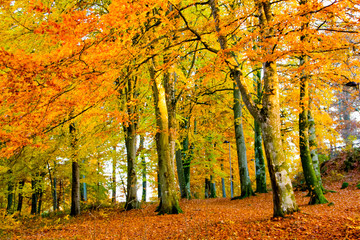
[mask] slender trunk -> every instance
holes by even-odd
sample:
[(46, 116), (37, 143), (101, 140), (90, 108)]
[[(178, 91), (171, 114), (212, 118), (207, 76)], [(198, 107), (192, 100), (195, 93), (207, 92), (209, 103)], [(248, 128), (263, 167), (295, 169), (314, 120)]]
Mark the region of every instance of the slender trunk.
[(171, 154), (170, 156), (171, 148), (169, 141), (169, 126), (165, 92), (161, 79), (155, 77), (155, 70), (153, 66), (150, 66), (150, 72), (151, 80), (153, 84), (153, 93), (155, 105), (155, 111), (157, 127), (156, 139), (157, 151), (158, 155), (159, 175), (159, 179), (161, 187), (161, 205), (159, 210), (159, 214), (176, 214), (182, 212), (179, 205), (177, 196), (176, 191), (174, 167), (172, 163)]
[(21, 212), (22, 208), (23, 200), (24, 198), (22, 190), (23, 192), (23, 188), (25, 184), (25, 180), (21, 180), (23, 181), (20, 181), (19, 186), (18, 202), (17, 211), (20, 212)]
[(213, 180), (213, 175), (210, 175), (210, 183), (209, 181), (210, 185), (210, 198), (215, 198), (217, 197), (216, 192), (216, 187), (214, 179)]
[[(255, 118), (254, 120), (254, 135), (255, 140), (254, 144), (255, 156), (255, 164), (256, 186), (256, 192), (259, 193), (267, 193), (266, 182), (266, 172), (265, 161), (263, 153), (262, 142), (261, 128), (259, 123)], [(255, 103), (260, 104), (261, 104), (262, 95), (261, 72), (260, 70), (257, 70), (255, 75), (254, 73), (254, 82), (256, 90), (257, 95), (255, 99)]]
[(140, 153), (141, 162), (142, 170), (142, 201), (145, 202), (146, 202), (147, 196), (147, 182), (146, 173), (147, 175), (146, 166), (146, 161), (145, 156), (143, 152), (144, 147), (144, 143), (145, 139), (143, 135), (141, 135), (140, 138), (140, 145), (139, 147), (141, 152)]
[(137, 186), (136, 163), (136, 127), (132, 124), (127, 125), (129, 126), (124, 127), (125, 129), (126, 134), (125, 138), (125, 142), (127, 153), (127, 189), (126, 210), (128, 210), (135, 209), (139, 207), (139, 203), (137, 197)]
[[(313, 164), (310, 152), (309, 143), (309, 134), (308, 109), (309, 104), (308, 100), (309, 94), (308, 90), (309, 80), (308, 76), (303, 73), (300, 79), (300, 105), (301, 111), (299, 115), (299, 137), (300, 155), (303, 171), (305, 178), (310, 194), (310, 199), (309, 204), (320, 204), (328, 202), (323, 194), (322, 187), (316, 175)], [(300, 65), (304, 65), (307, 61), (307, 57), (302, 57), (300, 60)]]
[[(61, 198), (65, 196), (62, 196), (62, 193), (63, 183), (61, 179), (59, 182), (59, 192), (57, 200), (57, 210), (60, 210), (60, 206)], [(65, 209), (65, 205), (64, 204), (63, 209)]]
[[(222, 197), (225, 198), (226, 198), (226, 194), (225, 183), (225, 181), (223, 177), (221, 178), (222, 188)], [(221, 171), (225, 170), (223, 169), (223, 165), (221, 162)]]
[(234, 97), (234, 107), (233, 105), (234, 119), (235, 133), (237, 153), (238, 157), (239, 172), (241, 188), (241, 194), (239, 198), (244, 198), (249, 197), (254, 195), (251, 185), (247, 163), (246, 148), (242, 122), (242, 110), (240, 92), (238, 88), (234, 85), (233, 93)]
[(180, 190), (181, 198), (187, 198), (186, 186), (184, 173), (184, 169), (182, 160), (182, 156), (181, 149), (178, 149), (176, 152), (176, 159), (177, 171), (178, 179)]
[(311, 112), (312, 111), (308, 110), (308, 114), (309, 130), (309, 143), (311, 158), (313, 163), (314, 171), (315, 169), (315, 174), (323, 191), (324, 191), (324, 186), (323, 188), (322, 182), (320, 168), (320, 163), (318, 158), (317, 149), (317, 144), (315, 130), (315, 123), (314, 119), (311, 114)]
[(12, 214), (13, 212), (12, 205), (13, 207), (14, 195), (14, 185), (12, 181), (9, 181), (8, 184), (8, 190), (7, 201), (8, 199), (7, 204), (7, 212), (8, 214)]
[(31, 180), (32, 190), (32, 199), (31, 210), (31, 214), (34, 214), (35, 215), (37, 211), (37, 181), (33, 179)]
[(137, 82), (137, 77), (135, 77), (127, 80), (127, 85), (124, 89), (125, 93), (126, 104), (124, 106), (129, 117), (129, 121), (123, 125), (125, 137), (125, 143), (127, 155), (127, 195), (125, 207), (126, 210), (136, 209), (140, 207), (137, 195), (137, 186), (136, 163), (136, 147), (137, 127), (138, 123), (137, 110), (136, 104), (134, 102), (137, 96), (136, 86)]
[(113, 152), (112, 167), (112, 203), (116, 203), (116, 173), (116, 146), (113, 147), (114, 154)]
[(72, 157), (72, 179), (71, 200), (71, 211), (70, 215), (72, 216), (76, 216), (80, 214), (80, 170), (78, 161), (77, 144), (76, 131), (75, 124), (71, 123), (69, 127), (70, 135), (71, 139)]
[(55, 212), (58, 208), (57, 203), (57, 178), (54, 177), (53, 182), (52, 197), (53, 195), (53, 209)]
[(38, 204), (37, 209), (37, 213), (39, 216), (41, 212), (42, 202), (43, 190), (44, 189), (40, 188), (38, 194)]
[[(189, 153), (189, 138), (190, 137), (186, 136), (182, 143), (182, 151), (181, 149), (182, 157), (182, 162), (184, 175), (185, 187), (186, 198), (189, 199), (191, 198), (190, 183), (190, 173), (191, 159), (192, 153)], [(187, 128), (189, 119), (188, 121), (187, 119), (186, 128)]]
[[(328, 203), (327, 199), (323, 196), (322, 186), (316, 175), (311, 156), (309, 144), (309, 123), (308, 118), (309, 96), (309, 77), (307, 73), (303, 70), (300, 77), (300, 107), (301, 111), (299, 115), (299, 136), (300, 156), (304, 175), (310, 195), (310, 199), (309, 204), (317, 204)], [(304, 66), (308, 61), (308, 56), (300, 56), (300, 67), (304, 67)], [(307, 21), (302, 24), (301, 28), (305, 33), (309, 26), (309, 19), (307, 15)], [(306, 43), (308, 40), (306, 35), (302, 35), (300, 38), (301, 42)], [(300, 0), (300, 5), (306, 4), (308, 0)]]

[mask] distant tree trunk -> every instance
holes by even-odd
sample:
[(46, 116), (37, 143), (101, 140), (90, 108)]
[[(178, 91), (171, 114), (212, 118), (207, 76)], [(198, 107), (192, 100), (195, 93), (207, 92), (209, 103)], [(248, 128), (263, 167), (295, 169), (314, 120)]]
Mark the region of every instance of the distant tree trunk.
[(176, 152), (176, 158), (177, 172), (179, 183), (181, 198), (187, 198), (186, 186), (184, 173), (184, 169), (182, 160), (182, 156), (181, 149), (178, 149)]
[[(225, 198), (226, 198), (226, 194), (225, 181), (223, 177), (221, 178), (222, 188), (222, 197)], [(223, 163), (221, 163), (221, 170), (223, 171), (224, 170), (223, 167)]]
[[(181, 154), (183, 169), (185, 185), (185, 198), (189, 199), (191, 198), (190, 183), (190, 175), (191, 157), (192, 153), (189, 153), (189, 138), (187, 134), (186, 136), (182, 143), (182, 147)], [(187, 119), (185, 125), (186, 130), (189, 126), (189, 119)], [(196, 130), (196, 126), (194, 126), (195, 128)]]
[(239, 172), (241, 188), (241, 194), (238, 198), (242, 199), (248, 197), (255, 195), (252, 189), (247, 163), (246, 148), (242, 122), (242, 113), (241, 98), (239, 89), (234, 85), (233, 93), (234, 97), (234, 107), (233, 105), (234, 119), (235, 133), (237, 152), (238, 158)]
[(112, 203), (116, 203), (116, 184), (117, 186), (116, 181), (116, 164), (117, 166), (116, 159), (116, 146), (113, 146), (113, 152), (114, 150), (112, 161)]
[(8, 199), (7, 204), (7, 212), (8, 214), (12, 214), (13, 212), (12, 205), (13, 207), (14, 195), (14, 185), (12, 181), (9, 181), (8, 184), (8, 190), (7, 201)]
[(37, 181), (34, 179), (31, 180), (32, 192), (32, 199), (31, 203), (32, 201), (31, 208), (31, 214), (34, 214), (34, 216), (37, 212), (37, 200), (38, 202), (37, 195), (38, 197), (37, 192)]
[(57, 180), (54, 176), (53, 183), (52, 195), (53, 197), (53, 209), (54, 211), (58, 210), (57, 201)]
[[(309, 95), (308, 88), (309, 80), (308, 76), (303, 73), (300, 79), (300, 105), (301, 111), (299, 115), (299, 135), (300, 155), (303, 171), (305, 178), (310, 194), (310, 199), (309, 204), (320, 204), (328, 202), (323, 194), (322, 187), (316, 175), (313, 164), (310, 152), (309, 143), (309, 126), (308, 117)], [(300, 65), (304, 65), (307, 61), (307, 57), (302, 57), (300, 60)]]
[(210, 175), (210, 198), (217, 198), (216, 191), (216, 187), (214, 179), (213, 180), (213, 175)]
[[(60, 178), (59, 185), (59, 192), (57, 200), (57, 205), (56, 203), (57, 207), (57, 210), (60, 210), (60, 204), (62, 196), (63, 183), (61, 179)], [(65, 209), (65, 206), (62, 207)]]
[(310, 109), (308, 112), (309, 132), (309, 141), (310, 153), (314, 168), (315, 172), (315, 174), (323, 191), (324, 191), (324, 186), (323, 188), (322, 182), (320, 168), (320, 163), (318, 158), (317, 149), (317, 144), (315, 130), (315, 123), (314, 119), (311, 114), (311, 113)]
[(23, 200), (24, 196), (23, 195), (23, 188), (25, 184), (25, 180), (21, 180), (19, 183), (19, 187), (18, 202), (17, 211), (20, 212), (21, 212), (22, 208)]
[(146, 166), (146, 161), (145, 156), (143, 152), (144, 148), (144, 143), (145, 139), (143, 135), (141, 135), (140, 138), (140, 143), (139, 147), (140, 151), (140, 155), (142, 171), (142, 201), (145, 202), (146, 202), (147, 196), (147, 182), (146, 173), (147, 175)]
[(136, 127), (132, 124), (127, 125), (129, 126), (124, 126), (124, 127), (126, 134), (125, 138), (125, 142), (127, 153), (127, 189), (126, 210), (128, 210), (135, 209), (139, 207), (139, 203), (137, 197), (137, 186), (136, 163)]
[(42, 186), (40, 189), (39, 187), (38, 196), (38, 201), (37, 212), (38, 216), (41, 212), (42, 202), (43, 191)]
[(159, 173), (159, 177), (161, 188), (161, 205), (159, 210), (159, 214), (175, 214), (183, 212), (180, 208), (176, 192), (176, 185), (175, 177), (174, 168), (170, 153), (171, 153), (171, 147), (169, 141), (169, 126), (165, 92), (161, 79), (155, 76), (155, 70), (153, 66), (150, 66), (149, 70), (151, 79), (153, 86), (153, 92), (155, 107), (155, 111), (157, 127), (156, 140), (157, 149), (158, 157)]
[[(255, 156), (255, 164), (256, 186), (256, 192), (259, 193), (267, 193), (266, 184), (266, 175), (265, 160), (263, 155), (262, 140), (261, 128), (259, 123), (255, 118), (254, 120), (254, 135), (255, 140), (254, 144)], [(261, 72), (260, 70), (256, 70), (256, 74), (254, 74), (254, 82), (256, 90), (257, 95), (255, 99), (255, 103), (257, 104), (261, 104), (262, 92), (261, 76)]]
[(210, 187), (210, 180), (207, 178), (205, 178), (205, 189), (204, 193), (205, 199), (210, 198), (211, 193), (210, 190), (211, 192)]
[(129, 121), (123, 124), (124, 131), (125, 137), (125, 143), (127, 155), (127, 195), (125, 207), (126, 210), (136, 209), (140, 207), (139, 202), (137, 196), (137, 186), (136, 163), (136, 146), (137, 128), (138, 122), (137, 111), (137, 107), (134, 101), (136, 99), (137, 95), (136, 87), (137, 83), (137, 76), (127, 80), (127, 85), (124, 89), (126, 102), (124, 106), (129, 117)]
[(71, 210), (70, 215), (72, 216), (76, 216), (80, 214), (80, 170), (78, 160), (77, 145), (77, 141), (75, 124), (71, 123), (69, 127), (70, 136), (71, 138), (72, 160), (72, 179), (71, 200)]

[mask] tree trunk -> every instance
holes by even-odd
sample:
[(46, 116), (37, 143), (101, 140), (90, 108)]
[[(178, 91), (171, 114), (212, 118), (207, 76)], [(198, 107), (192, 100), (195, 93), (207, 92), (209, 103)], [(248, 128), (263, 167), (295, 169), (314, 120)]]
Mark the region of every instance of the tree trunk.
[(117, 186), (116, 181), (116, 146), (113, 147), (114, 154), (113, 152), (112, 167), (112, 203), (116, 203), (116, 184)]
[[(308, 76), (303, 73), (300, 79), (300, 105), (301, 111), (299, 115), (299, 136), (300, 156), (304, 175), (310, 194), (310, 199), (309, 204), (320, 204), (328, 202), (323, 194), (322, 187), (316, 175), (313, 164), (310, 152), (309, 143), (309, 126), (308, 117), (309, 95), (308, 88), (309, 80)], [(305, 64), (307, 60), (305, 59), (308, 57), (302, 57), (300, 60), (300, 64), (301, 66)]]
[(215, 182), (213, 178), (213, 175), (210, 175), (210, 198), (217, 198), (216, 191), (216, 186)]
[(70, 215), (72, 216), (76, 216), (80, 214), (80, 170), (78, 160), (76, 131), (75, 124), (71, 123), (69, 127), (70, 135), (71, 139), (72, 157), (72, 179), (71, 200), (71, 211)]
[(14, 185), (12, 181), (9, 181), (8, 184), (8, 190), (7, 201), (8, 199), (7, 204), (7, 212), (8, 214), (12, 214), (13, 212), (12, 205), (13, 207), (14, 195)]
[(126, 210), (136, 209), (140, 207), (139, 202), (137, 196), (137, 186), (136, 163), (136, 147), (137, 127), (138, 123), (137, 110), (136, 104), (134, 102), (137, 96), (136, 87), (137, 81), (137, 77), (133, 77), (135, 78), (128, 79), (126, 88), (124, 89), (125, 93), (125, 97), (126, 103), (124, 106), (127, 112), (129, 118), (128, 122), (123, 124), (124, 131), (125, 137), (125, 143), (127, 155), (127, 195), (125, 207)]
[(58, 208), (57, 203), (57, 180), (54, 176), (53, 183), (52, 195), (53, 197), (53, 209), (55, 212)]
[(176, 192), (176, 186), (174, 168), (170, 154), (171, 148), (169, 141), (169, 128), (168, 115), (166, 101), (165, 91), (161, 81), (162, 80), (155, 76), (155, 70), (153, 66), (149, 68), (151, 80), (153, 85), (153, 92), (155, 107), (156, 120), (157, 126), (156, 141), (158, 157), (159, 173), (159, 179), (161, 187), (161, 205), (159, 210), (159, 214), (176, 214), (182, 212), (179, 205)]
[(146, 161), (145, 156), (143, 152), (144, 148), (144, 143), (145, 139), (144, 136), (141, 135), (140, 138), (140, 144), (139, 148), (141, 152), (140, 153), (141, 162), (142, 170), (142, 201), (145, 202), (146, 202), (147, 196), (147, 180), (146, 176), (147, 172), (146, 167)]
[[(225, 198), (226, 198), (226, 194), (225, 181), (223, 177), (221, 178), (222, 188), (222, 197)], [(223, 169), (223, 165), (221, 162), (221, 171), (225, 170)]]
[(31, 203), (32, 201), (31, 208), (31, 214), (34, 214), (35, 215), (37, 211), (37, 181), (33, 179), (31, 180), (32, 190), (32, 199)]
[(234, 119), (235, 133), (237, 153), (238, 157), (239, 172), (241, 188), (241, 194), (238, 198), (242, 199), (243, 198), (249, 197), (254, 195), (252, 188), (248, 169), (246, 152), (246, 148), (243, 130), (242, 119), (242, 110), (240, 92), (238, 88), (234, 85), (233, 93), (234, 97), (234, 107), (233, 105)]
[[(192, 155), (193, 154), (189, 153), (189, 139), (188, 134), (183, 141), (182, 144), (182, 151), (181, 149), (182, 157), (182, 162), (184, 175), (185, 187), (186, 198), (189, 199), (191, 198), (190, 183), (190, 173), (191, 159)], [(186, 122), (186, 128), (188, 128), (189, 122), (188, 124), (189, 119), (187, 119)]]
[(184, 173), (184, 169), (182, 160), (182, 156), (181, 149), (178, 149), (176, 152), (176, 159), (177, 171), (178, 179), (180, 190), (181, 198), (187, 198), (186, 186)]
[(308, 110), (308, 114), (309, 132), (309, 143), (310, 153), (313, 164), (314, 170), (315, 170), (315, 174), (323, 191), (324, 191), (324, 188), (322, 184), (321, 174), (320, 169), (320, 163), (318, 158), (317, 149), (317, 144), (315, 130), (315, 124), (314, 119), (311, 114), (311, 112), (312, 111)]
[(17, 211), (20, 212), (21, 212), (22, 208), (23, 200), (24, 198), (22, 190), (23, 192), (23, 188), (25, 184), (25, 180), (21, 180), (23, 181), (20, 181), (19, 186), (18, 202)]
[[(255, 140), (254, 144), (255, 156), (255, 164), (256, 186), (256, 192), (259, 193), (267, 193), (266, 184), (266, 173), (265, 160), (263, 154), (262, 141), (261, 128), (259, 123), (255, 118), (254, 120), (254, 135)], [(257, 70), (255, 75), (254, 73), (254, 82), (256, 90), (257, 95), (255, 99), (255, 103), (257, 104), (261, 104), (262, 95), (261, 72), (260, 70)]]
[(127, 210), (136, 209), (139, 207), (139, 203), (137, 197), (137, 186), (136, 163), (136, 126), (133, 124), (128, 123), (130, 124), (128, 126), (124, 126), (124, 129), (126, 134), (125, 138), (125, 142), (127, 154), (127, 196), (125, 208)]

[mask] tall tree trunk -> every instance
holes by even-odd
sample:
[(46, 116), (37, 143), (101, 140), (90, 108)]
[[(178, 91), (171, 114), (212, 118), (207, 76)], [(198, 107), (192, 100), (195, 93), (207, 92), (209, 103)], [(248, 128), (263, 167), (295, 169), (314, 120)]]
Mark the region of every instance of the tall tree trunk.
[[(324, 197), (321, 183), (318, 181), (313, 164), (310, 151), (309, 142), (309, 123), (308, 119), (309, 95), (309, 77), (303, 69), (300, 78), (300, 107), (301, 111), (299, 115), (299, 136), (300, 156), (304, 175), (310, 195), (310, 199), (309, 204), (320, 204), (328, 202), (326, 198)], [(308, 61), (308, 56), (300, 56), (300, 67), (304, 67)], [(309, 28), (309, 19), (308, 19), (303, 23), (301, 27), (304, 32)], [(302, 35), (300, 38), (301, 42), (305, 43), (310, 40), (308, 40), (306, 35)], [(300, 5), (306, 4), (308, 0), (300, 0)]]
[[(192, 154), (192, 150), (190, 154), (189, 151), (189, 137), (187, 134), (185, 138), (182, 142), (182, 148), (181, 153), (183, 169), (184, 174), (185, 188), (186, 198), (189, 199), (191, 198), (190, 183), (190, 170)], [(187, 119), (185, 125), (185, 129), (189, 128), (189, 123), (190, 119)], [(196, 130), (196, 120), (194, 126), (195, 132)]]
[(25, 180), (21, 180), (19, 184), (19, 188), (18, 201), (17, 211), (20, 212), (21, 212), (22, 208), (23, 200), (24, 199), (23, 192), (23, 188), (25, 184)]
[(13, 212), (12, 205), (13, 207), (14, 197), (14, 185), (12, 181), (9, 181), (8, 184), (8, 190), (7, 201), (8, 199), (7, 204), (7, 212), (8, 214), (12, 214)]
[(140, 142), (139, 147), (141, 163), (142, 171), (142, 201), (145, 202), (146, 202), (147, 196), (147, 185), (146, 172), (147, 174), (146, 167), (146, 161), (145, 156), (143, 151), (144, 149), (144, 145), (145, 139), (143, 135), (140, 135)]
[(186, 186), (184, 173), (184, 169), (182, 160), (182, 156), (181, 149), (178, 149), (176, 152), (176, 159), (177, 171), (178, 179), (180, 190), (181, 198), (187, 198)]
[[(282, 143), (280, 127), (280, 117), (279, 88), (279, 83), (277, 75), (276, 64), (275, 62), (265, 62), (264, 88), (263, 107), (264, 112), (263, 119), (261, 123), (266, 155), (267, 163), (269, 170), (273, 191), (274, 211), (274, 216), (284, 216), (298, 210), (290, 178), (288, 174), (289, 166), (285, 159)], [(263, 8), (270, 8), (270, 4), (268, 1), (268, 5)]]
[(309, 135), (309, 143), (310, 153), (313, 164), (314, 170), (315, 170), (315, 174), (323, 191), (324, 191), (324, 186), (323, 188), (322, 182), (320, 168), (320, 163), (318, 158), (317, 149), (317, 144), (315, 130), (315, 122), (313, 117), (312, 117), (310, 109), (308, 111)]
[(183, 212), (180, 208), (176, 192), (176, 185), (175, 177), (174, 168), (170, 153), (171, 151), (171, 147), (169, 141), (169, 125), (168, 115), (165, 92), (161, 79), (155, 76), (155, 70), (153, 66), (150, 66), (149, 70), (151, 79), (153, 86), (153, 92), (155, 107), (155, 111), (157, 127), (156, 140), (157, 149), (158, 157), (159, 173), (159, 177), (161, 188), (161, 205), (159, 210), (159, 214), (175, 214)]
[(80, 214), (80, 170), (78, 160), (77, 145), (77, 141), (75, 124), (71, 123), (69, 127), (70, 136), (71, 140), (72, 158), (72, 179), (71, 200), (71, 211), (70, 215), (72, 216), (76, 216)]
[(139, 207), (139, 203), (137, 197), (137, 186), (136, 163), (136, 127), (132, 124), (127, 125), (129, 126), (124, 126), (124, 129), (126, 134), (125, 138), (125, 142), (127, 153), (127, 192), (126, 207), (125, 205), (126, 210), (128, 210), (135, 209)]
[(125, 93), (125, 98), (126, 102), (123, 107), (125, 108), (129, 118), (128, 122), (123, 124), (124, 131), (125, 137), (125, 143), (127, 155), (127, 195), (125, 207), (126, 210), (136, 209), (140, 207), (137, 195), (137, 185), (136, 162), (136, 146), (137, 128), (138, 122), (137, 111), (137, 107), (134, 101), (136, 99), (137, 95), (136, 87), (137, 83), (137, 77), (134, 77), (127, 80), (127, 85), (124, 89)]
[(117, 166), (116, 159), (116, 146), (113, 146), (113, 150), (112, 167), (112, 203), (116, 203), (116, 186), (117, 188), (116, 179), (116, 164)]
[[(225, 180), (222, 176), (221, 180), (222, 186), (222, 197), (225, 198), (226, 198), (226, 191), (225, 184)], [(221, 171), (223, 171), (224, 170), (223, 163), (221, 163)]]
[(37, 195), (37, 181), (34, 179), (31, 180), (32, 190), (32, 199), (31, 203), (32, 201), (31, 208), (31, 214), (34, 214), (35, 215), (37, 211), (37, 200), (38, 202)]
[[(308, 76), (303, 73), (300, 79), (300, 105), (301, 111), (299, 115), (299, 135), (300, 155), (303, 171), (305, 178), (310, 194), (310, 199), (309, 204), (320, 204), (328, 202), (323, 194), (322, 187), (316, 175), (313, 164), (310, 152), (309, 143), (309, 132), (308, 111), (309, 101), (308, 103), (309, 95), (308, 88), (309, 80)], [(300, 60), (300, 66), (304, 65), (307, 57), (302, 57)]]
[(43, 191), (42, 186), (40, 189), (39, 187), (38, 196), (38, 203), (37, 210), (37, 214), (40, 215), (41, 211), (42, 203)]
[(52, 196), (53, 198), (53, 209), (55, 212), (58, 208), (57, 203), (57, 178), (54, 177), (53, 182)]
[(235, 131), (236, 145), (238, 158), (239, 172), (241, 188), (241, 194), (238, 198), (242, 199), (243, 198), (249, 197), (254, 195), (252, 188), (248, 169), (246, 152), (246, 148), (242, 122), (242, 110), (240, 92), (238, 88), (234, 85), (233, 93), (234, 99), (234, 104), (233, 108), (234, 116), (234, 123)]
[(210, 183), (209, 181), (210, 185), (210, 198), (217, 198), (216, 191), (216, 185), (214, 180), (213, 175), (210, 175)]
[[(254, 135), (255, 140), (254, 144), (255, 156), (255, 164), (256, 186), (256, 192), (259, 193), (267, 193), (266, 184), (266, 173), (265, 160), (263, 155), (262, 140), (261, 128), (259, 123), (255, 118), (254, 120)], [(257, 104), (261, 104), (262, 95), (261, 72), (260, 70), (256, 70), (256, 74), (254, 74), (254, 82), (256, 90), (256, 94), (255, 101), (253, 101)]]
[[(244, 102), (248, 109), (255, 119), (259, 121), (262, 131), (268, 168), (273, 191), (274, 217), (290, 214), (298, 210), (290, 178), (288, 172), (289, 167), (286, 161), (283, 149), (280, 128), (280, 113), (279, 90), (279, 83), (275, 61), (268, 61), (264, 63), (264, 92), (261, 110), (253, 102), (244, 81), (241, 71), (236, 68), (232, 68), (232, 76), (239, 86)], [(271, 2), (268, 0), (256, 3), (258, 4), (260, 25), (263, 31), (265, 37), (274, 37), (274, 30), (269, 26), (272, 21)]]

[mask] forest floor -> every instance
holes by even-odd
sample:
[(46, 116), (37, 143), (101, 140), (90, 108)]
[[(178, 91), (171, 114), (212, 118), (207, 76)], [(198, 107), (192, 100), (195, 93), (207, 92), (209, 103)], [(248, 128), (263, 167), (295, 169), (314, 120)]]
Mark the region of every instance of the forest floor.
[(309, 198), (305, 196), (306, 192), (296, 192), (296, 200), (300, 208), (299, 212), (284, 218), (273, 218), (272, 193), (260, 194), (250, 198), (232, 201), (228, 198), (181, 200), (181, 207), (184, 212), (183, 214), (158, 216), (155, 212), (156, 204), (145, 205), (142, 209), (125, 212), (115, 208), (106, 208), (98, 210), (83, 212), (81, 216), (74, 218), (67, 216), (55, 216), (47, 218), (36, 217), (20, 223), (16, 228), (5, 230), (0, 230), (0, 239), (360, 239), (360, 190), (355, 187), (356, 182), (349, 182), (349, 187), (345, 189), (340, 189), (342, 182), (335, 182), (325, 188), (336, 190), (336, 193), (329, 193), (325, 195), (331, 204), (313, 205), (308, 205)]
[[(328, 192), (325, 196), (330, 204), (314, 205), (308, 205), (309, 199), (306, 191), (296, 191), (295, 195), (300, 211), (284, 218), (273, 218), (272, 192), (267, 193), (240, 200), (231, 200), (227, 198), (181, 200), (180, 204), (184, 213), (176, 215), (166, 215), (158, 216), (155, 210), (158, 204), (152, 203), (144, 204), (140, 210), (122, 211), (120, 206), (83, 211), (80, 216), (73, 218), (61, 213), (47, 217), (22, 216), (16, 219), (10, 216), (0, 218), (0, 239), (131, 239), (268, 239), (360, 239), (360, 190), (357, 186), (360, 182), (360, 159), (353, 163), (353, 169), (347, 172), (343, 170), (347, 157), (340, 156), (323, 164), (322, 168), (324, 187), (337, 192)], [(341, 189), (343, 182), (347, 182), (349, 186), (345, 189)]]

